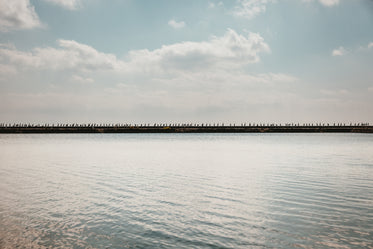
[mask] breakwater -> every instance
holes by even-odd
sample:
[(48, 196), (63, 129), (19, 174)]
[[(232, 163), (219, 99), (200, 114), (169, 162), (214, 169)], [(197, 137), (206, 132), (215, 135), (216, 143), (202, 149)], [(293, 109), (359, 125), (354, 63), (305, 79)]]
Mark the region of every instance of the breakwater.
[(258, 125), (248, 125), (244, 124), (240, 125), (224, 125), (194, 124), (178, 125), (180, 124), (136, 125), (119, 125), (77, 124), (55, 125), (31, 125), (16, 124), (12, 125), (0, 125), (0, 133), (83, 133), (373, 133), (373, 126), (366, 124), (362, 124), (346, 125), (342, 124), (338, 125), (327, 125), (323, 124), (313, 125), (300, 125), (296, 124), (278, 125)]

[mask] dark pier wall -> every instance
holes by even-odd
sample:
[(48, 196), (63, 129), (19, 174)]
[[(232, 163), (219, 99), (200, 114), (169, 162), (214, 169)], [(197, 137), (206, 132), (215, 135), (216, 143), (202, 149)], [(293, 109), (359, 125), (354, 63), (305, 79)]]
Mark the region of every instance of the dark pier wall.
[(0, 127), (0, 133), (373, 133), (373, 126), (364, 125), (356, 126), (201, 126), (197, 125), (187, 126), (86, 126), (82, 125), (78, 126), (19, 126), (15, 125), (13, 126), (4, 126)]

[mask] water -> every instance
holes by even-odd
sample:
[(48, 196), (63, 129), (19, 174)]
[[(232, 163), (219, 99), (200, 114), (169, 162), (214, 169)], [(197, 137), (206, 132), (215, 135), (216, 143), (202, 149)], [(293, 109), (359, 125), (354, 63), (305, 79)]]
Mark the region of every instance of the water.
[(373, 136), (358, 134), (59, 134), (46, 135), (0, 135), (0, 248), (268, 248), (373, 248)]

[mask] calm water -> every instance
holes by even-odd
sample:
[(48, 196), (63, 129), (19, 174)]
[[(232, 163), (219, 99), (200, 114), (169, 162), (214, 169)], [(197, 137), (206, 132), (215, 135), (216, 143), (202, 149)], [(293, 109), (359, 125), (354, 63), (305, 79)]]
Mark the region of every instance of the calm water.
[(119, 134), (78, 134), (65, 135), (55, 134), (51, 135), (0, 135), (0, 248), (184, 248), (357, 248), (373, 248), (373, 135), (351, 134)]

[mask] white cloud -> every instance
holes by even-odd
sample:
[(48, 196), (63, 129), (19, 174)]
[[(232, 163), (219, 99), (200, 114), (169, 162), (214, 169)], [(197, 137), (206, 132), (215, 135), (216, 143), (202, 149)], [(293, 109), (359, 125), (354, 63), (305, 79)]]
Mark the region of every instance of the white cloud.
[[(129, 52), (128, 57), (121, 61), (114, 55), (97, 51), (93, 47), (73, 41), (65, 40), (58, 40), (58, 47), (39, 47), (27, 52), (18, 50), (11, 44), (0, 45), (0, 68), (4, 79), (11, 77), (16, 78), (22, 75), (32, 75), (36, 72), (43, 71), (54, 84), (61, 85), (67, 81), (81, 83), (97, 82), (93, 87), (103, 84), (121, 94), (125, 92), (130, 95), (136, 95), (148, 104), (145, 100), (151, 97), (158, 88), (165, 88), (169, 94), (179, 94), (181, 98), (168, 99), (175, 104), (183, 105), (180, 101), (184, 91), (190, 92), (190, 100), (194, 98), (201, 98), (201, 94), (215, 91), (219, 88), (233, 87), (237, 89), (260, 85), (269, 87), (297, 81), (297, 78), (290, 75), (278, 73), (269, 73), (255, 74), (246, 72), (246, 67), (251, 64), (259, 62), (261, 53), (269, 52), (270, 48), (259, 34), (251, 33), (245, 36), (238, 34), (233, 30), (229, 30), (221, 37), (211, 37), (208, 41), (196, 42), (184, 42), (166, 45), (154, 50), (134, 50)], [(126, 82), (126, 87), (115, 88), (115, 82)], [(33, 76), (28, 76), (31, 82)], [(140, 104), (135, 101), (132, 105)], [(13, 73), (17, 71), (17, 76)]]
[(58, 40), (59, 48), (45, 47), (47, 48), (35, 48), (30, 52), (25, 52), (17, 50), (13, 48), (0, 48), (0, 63), (20, 67), (42, 69), (62, 70), (64, 69), (87, 70), (93, 70), (95, 71), (115, 69), (122, 66), (122, 63), (116, 59), (115, 55), (102, 53), (87, 45), (81, 44), (77, 42), (68, 40)]
[(21, 29), (30, 29), (40, 27), (41, 23), (38, 16), (35, 11), (34, 6), (32, 6), (29, 0), (0, 0), (0, 31), (7, 31)]
[(298, 81), (298, 78), (294, 77), (295, 76), (279, 73), (275, 74), (273, 73), (270, 73), (266, 74), (261, 74), (260, 76), (266, 80), (266, 81), (270, 83), (277, 82), (282, 83), (280, 82), (285, 82), (289, 83)]
[(182, 21), (178, 22), (172, 19), (172, 21), (171, 19), (168, 23), (168, 25), (175, 29), (180, 29), (185, 27), (186, 25), (184, 21)]
[(261, 53), (269, 52), (270, 48), (259, 34), (251, 33), (246, 36), (238, 34), (233, 30), (228, 30), (222, 37), (211, 37), (208, 41), (196, 42), (185, 42), (166, 45), (154, 50), (134, 50), (129, 52), (128, 57), (124, 60), (117, 59), (115, 55), (100, 52), (90, 46), (69, 40), (58, 40), (58, 47), (38, 47), (28, 52), (17, 50), (11, 43), (0, 46), (0, 70), (9, 76), (16, 70), (21, 74), (27, 75), (27, 70), (33, 73), (42, 70), (57, 74), (54, 82), (60, 81), (59, 76), (71, 74), (67, 79), (73, 82), (88, 83), (93, 82), (111, 84), (110, 82), (127, 82), (128, 87), (120, 87), (116, 91), (133, 91), (131, 84), (142, 87), (140, 93), (148, 97), (160, 86), (167, 86), (168, 92), (180, 92), (181, 87), (193, 92), (208, 92), (217, 87), (233, 86), (237, 88), (253, 85), (275, 85), (279, 83), (290, 83), (299, 80), (293, 76), (279, 73), (272, 73), (252, 74), (245, 72), (245, 67), (250, 64), (259, 62)]
[(14, 45), (15, 44), (9, 43), (0, 43), (0, 50), (1, 48), (12, 49), (16, 49)]
[[(238, 3), (234, 8), (232, 12), (233, 15), (239, 17), (250, 19), (254, 18), (260, 14), (266, 12), (267, 6), (270, 3), (275, 3), (278, 1), (276, 0), (238, 0)], [(329, 7), (338, 5), (340, 2), (340, 0), (318, 0), (320, 4), (324, 5)], [(312, 2), (316, 0), (314, 0), (301, 0), (304, 2)], [(215, 6), (214, 3), (210, 3), (209, 6), (210, 8)]]
[[(278, 1), (276, 0), (236, 0), (239, 2), (238, 3), (234, 8), (232, 12), (234, 16), (240, 17), (248, 19), (252, 19), (259, 15), (260, 14), (266, 12), (267, 6), (270, 3), (275, 3)], [(318, 0), (320, 4), (324, 5), (329, 7), (337, 5), (340, 3), (340, 0)], [(316, 0), (314, 0), (302, 0), (302, 2), (312, 2)], [(212, 3), (210, 3), (209, 7), (213, 7), (216, 6)]]
[[(39, 19), (34, 7), (29, 0), (0, 0), (0, 32), (6, 32), (12, 30), (32, 29), (43, 26)], [(63, 7), (68, 9), (73, 10), (78, 8), (80, 4), (80, 0), (43, 0)]]
[(223, 37), (212, 37), (209, 41), (199, 42), (185, 42), (168, 45), (152, 51), (146, 49), (131, 51), (129, 54), (131, 65), (136, 68), (149, 69), (160, 68), (167, 71), (172, 70), (186, 70), (188, 71), (208, 69), (215, 67), (229, 69), (233, 67), (241, 66), (250, 63), (255, 63), (260, 60), (259, 53), (271, 51), (269, 47), (258, 33), (250, 33), (247, 37), (238, 34), (233, 30), (229, 29)]
[(215, 8), (215, 3), (211, 2), (208, 3), (208, 8)]
[(0, 79), (3, 76), (10, 75), (14, 75), (16, 72), (16, 68), (12, 66), (4, 64), (0, 64)]
[(347, 52), (345, 48), (341, 46), (338, 48), (333, 50), (332, 53), (333, 56), (342, 56), (346, 54)]
[(368, 44), (368, 49), (373, 48), (373, 42), (372, 42)]
[(233, 30), (229, 29), (222, 37), (211, 37), (209, 41), (195, 42), (183, 42), (170, 45), (165, 45), (160, 48), (151, 51), (146, 49), (129, 51), (127, 60), (118, 60), (115, 55), (100, 52), (90, 46), (69, 40), (58, 40), (59, 48), (47, 47), (42, 47), (34, 48), (31, 52), (20, 51), (8, 44), (5, 46), (0, 46), (0, 64), (6, 64), (21, 68), (47, 69), (54, 70), (66, 70), (97, 71), (112, 70), (123, 73), (135, 72), (150, 73), (159, 73), (179, 71), (197, 71), (215, 69), (229, 70), (233, 68), (238, 68), (251, 63), (257, 63), (260, 59), (259, 54), (265, 52), (269, 52), (270, 48), (259, 34), (251, 33), (247, 36), (240, 35)]
[(329, 96), (339, 96), (348, 94), (349, 92), (348, 90), (344, 89), (331, 90), (325, 89), (321, 89), (320, 92), (321, 94)]
[[(0, 44), (0, 73), (4, 71), (2, 82), (7, 82), (8, 78), (19, 85), (34, 84), (35, 94), (18, 95), (0, 94), (0, 112), (31, 120), (41, 118), (46, 109), (52, 118), (70, 117), (75, 122), (81, 118), (94, 119), (98, 117), (102, 119), (110, 119), (124, 116), (128, 119), (150, 121), (188, 119), (204, 121), (222, 117), (226, 120), (241, 119), (244, 115), (258, 120), (263, 114), (263, 108), (275, 108), (286, 99), (297, 85), (292, 83), (299, 81), (294, 76), (276, 72), (260, 73), (251, 73), (247, 70), (250, 64), (259, 62), (261, 53), (269, 52), (270, 48), (259, 34), (240, 35), (233, 30), (229, 30), (223, 35), (199, 42), (184, 42), (166, 45), (154, 50), (132, 50), (123, 61), (110, 54), (101, 52), (90, 46), (69, 40), (58, 40), (57, 47), (39, 47), (27, 52), (18, 50), (11, 44)], [(17, 69), (17, 74), (9, 75), (13, 69)], [(253, 112), (261, 109), (257, 117)], [(40, 70), (45, 77), (40, 77)], [(86, 84), (94, 81), (97, 84)], [(71, 83), (85, 83), (81, 85)], [(48, 87), (52, 83), (54, 88)], [(71, 84), (69, 88), (64, 85)]]
[(325, 6), (331, 7), (330, 6), (338, 5), (340, 2), (340, 0), (319, 0), (319, 2)]
[[(340, 2), (340, 0), (318, 0), (320, 4), (321, 4), (325, 6), (330, 7), (338, 5)], [(304, 2), (314, 2), (314, 0), (301, 0)]]
[(92, 83), (95, 81), (92, 78), (79, 76), (80, 75), (73, 75), (71, 79), (76, 82), (85, 83)]
[[(270, 48), (259, 34), (251, 33), (245, 36), (238, 34), (233, 30), (228, 30), (223, 36), (219, 37), (212, 36), (209, 40), (200, 42), (184, 42), (166, 45), (154, 50), (134, 50), (129, 52), (127, 58), (121, 60), (112, 54), (100, 52), (90, 46), (69, 40), (57, 40), (57, 47), (38, 47), (28, 51), (17, 50), (12, 44), (0, 44), (0, 67), (3, 78), (13, 76), (16, 71), (20, 75), (26, 75), (41, 71), (55, 76), (54, 82), (59, 81), (62, 77), (73, 82), (88, 83), (93, 81), (99, 83), (121, 82), (125, 81), (137, 84), (154, 85), (161, 84), (182, 85), (190, 87), (197, 87), (198, 85), (213, 86), (219, 82), (223, 84), (269, 84), (277, 82), (293, 82), (296, 78), (282, 74), (245, 74), (245, 68), (248, 64), (260, 62), (260, 53), (270, 52)], [(73, 75), (66, 78), (68, 74)]]
[(219, 1), (217, 4), (213, 2), (209, 2), (208, 4), (208, 8), (210, 8), (211, 9), (216, 7), (217, 6), (223, 6), (224, 5), (222, 1)]
[(266, 11), (266, 5), (269, 3), (273, 2), (273, 0), (239, 0), (239, 4), (235, 8), (233, 12), (233, 15), (244, 18), (251, 19), (262, 13)]
[(44, 0), (44, 1), (52, 3), (60, 6), (67, 9), (74, 10), (78, 8), (80, 4), (80, 0)]

